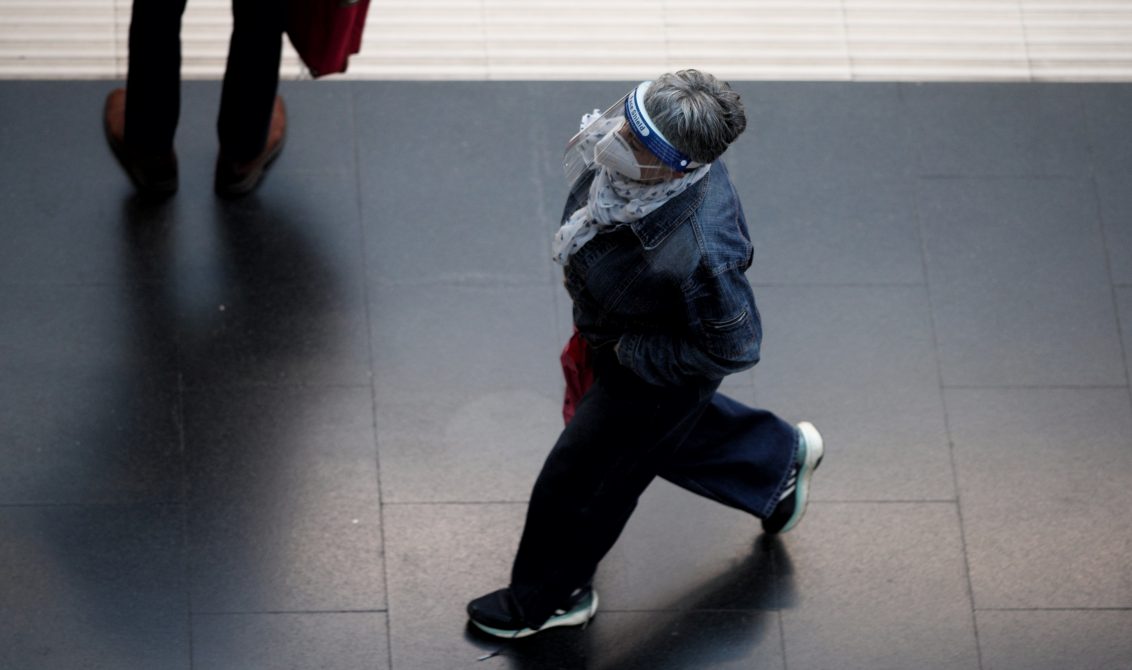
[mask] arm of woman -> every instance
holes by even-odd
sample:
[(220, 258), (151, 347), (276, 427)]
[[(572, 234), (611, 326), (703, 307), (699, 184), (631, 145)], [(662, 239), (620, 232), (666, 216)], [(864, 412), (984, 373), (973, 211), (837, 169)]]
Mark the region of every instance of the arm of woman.
[(740, 267), (730, 267), (714, 275), (696, 278), (683, 287), (688, 313), (688, 327), (678, 332), (648, 333), (626, 333), (619, 340), (616, 349), (619, 362), (650, 384), (666, 386), (682, 384), (690, 377), (717, 379), (753, 367), (759, 361), (762, 332), (760, 317), (750, 285)]

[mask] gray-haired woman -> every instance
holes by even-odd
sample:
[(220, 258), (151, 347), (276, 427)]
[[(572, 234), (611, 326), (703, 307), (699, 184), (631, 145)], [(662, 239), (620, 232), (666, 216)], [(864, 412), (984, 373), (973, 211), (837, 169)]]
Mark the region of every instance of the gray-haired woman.
[(509, 586), (471, 601), (466, 609), (474, 626), (497, 637), (519, 638), (553, 626), (584, 624), (595, 614), (599, 600), (591, 584), (598, 563), (615, 542), (648, 484), (658, 475), (688, 490), (762, 518), (764, 532), (786, 532), (797, 524), (805, 510), (811, 476), (823, 457), (822, 438), (810, 423), (793, 426), (766, 411), (749, 408), (717, 392), (722, 377), (754, 366), (759, 360), (761, 325), (752, 290), (744, 274), (754, 257), (743, 212), (720, 155), (747, 127), (741, 99), (727, 84), (706, 73), (686, 69), (641, 84), (603, 114), (583, 117), (583, 128), (568, 144), (564, 164), (572, 187), (554, 243), (555, 259), (563, 266), (578, 333), (590, 347), (595, 378), (549, 456), (535, 484)]

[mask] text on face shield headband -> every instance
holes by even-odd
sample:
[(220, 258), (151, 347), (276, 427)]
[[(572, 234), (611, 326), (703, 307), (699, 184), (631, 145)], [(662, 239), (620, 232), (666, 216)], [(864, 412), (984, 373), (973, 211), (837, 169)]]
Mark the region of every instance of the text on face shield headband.
[(649, 151), (655, 155), (668, 167), (679, 172), (685, 171), (690, 163), (690, 158), (670, 143), (653, 123), (643, 104), (643, 96), (652, 82), (648, 81), (641, 84), (624, 99), (625, 115), (633, 132)]

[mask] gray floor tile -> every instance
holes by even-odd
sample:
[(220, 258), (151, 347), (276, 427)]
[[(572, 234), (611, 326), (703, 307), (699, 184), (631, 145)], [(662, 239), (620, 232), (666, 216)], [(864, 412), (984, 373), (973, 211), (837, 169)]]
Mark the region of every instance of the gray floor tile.
[(561, 390), (551, 394), (536, 388), (487, 391), (468, 393), (438, 388), (432, 391), (396, 393), (393, 388), (377, 407), (377, 431), (380, 454), (383, 498), (386, 502), (475, 502), (526, 501), (541, 466), (563, 428)]
[(151, 668), (155, 670), (190, 670), (188, 610), (183, 572), (183, 509), (179, 506), (61, 506), (57, 507), (0, 507), (0, 605), (0, 667), (24, 670), (54, 670), (60, 668)]
[[(211, 190), (217, 147), (214, 129), (220, 82), (184, 82), (178, 146), (180, 189), (178, 195), (163, 203), (147, 203), (134, 197), (132, 187), (107, 146), (101, 128), (102, 101), (115, 82), (8, 82), (5, 89), (23, 103), (5, 105), (0, 117), (0, 153), (15, 160), (0, 160), (0, 197), (8, 210), (21, 213), (0, 222), (6, 242), (0, 249), (0, 282), (80, 282), (135, 281), (165, 277), (170, 271), (165, 265), (182, 262), (196, 250), (200, 231), (211, 220), (219, 228), (238, 216), (243, 226), (229, 232), (242, 237), (259, 232), (265, 256), (272, 257), (279, 234), (263, 234), (265, 217), (288, 233), (295, 222), (337, 227), (342, 210), (349, 212), (354, 235), (311, 234), (308, 227), (304, 242), (317, 247), (337, 243), (339, 251), (355, 254), (352, 265), (359, 268), (361, 262), (349, 88), (344, 85), (283, 85), (292, 118), (291, 140), (256, 194), (235, 203), (219, 204)], [(275, 275), (296, 270), (283, 262), (263, 265)], [(66, 156), (43, 148), (55, 144), (66, 149)], [(224, 217), (224, 209), (243, 209), (235, 216)], [(246, 211), (257, 206), (264, 211), (258, 217)], [(203, 252), (226, 254), (226, 250), (209, 247)], [(301, 175), (328, 174), (321, 179)]]
[(1132, 173), (1132, 129), (1127, 121), (1132, 115), (1132, 91), (1125, 85), (1100, 84), (1074, 86), (1081, 98), (1088, 123), (1089, 138), (1094, 164), (1098, 171)]
[(911, 120), (919, 157), (919, 171), (921, 175), (972, 176), (1005, 175), (1027, 176), (1050, 175), (1088, 175), (1092, 169), (1084, 113), (1077, 90), (1073, 87), (1038, 84), (990, 84), (956, 84), (904, 85), (902, 92)]
[(177, 371), (176, 336), (156, 287), (144, 282), (124, 288), (102, 286), (9, 285), (0, 290), (0, 348), (0, 378), (10, 383), (31, 379), (79, 383), (100, 382), (113, 384), (133, 379), (152, 384), (175, 383)]
[[(1128, 609), (1132, 409), (1127, 388), (1132, 335), (1132, 238), (1128, 238), (1128, 85), (738, 83), (751, 126), (725, 158), (745, 203), (758, 249), (754, 277), (767, 331), (763, 363), (723, 383), (729, 395), (820, 426), (830, 447), (803, 527), (775, 541), (760, 535), (758, 521), (660, 482), (651, 487), (597, 576), (602, 611), (586, 630), (558, 630), (502, 647), (466, 631), (465, 602), (506, 582), (534, 477), (561, 426), (559, 353), (571, 329), (569, 305), (548, 251), (566, 191), (559, 157), (582, 112), (614, 103), (633, 82), (285, 82), (290, 121), (288, 145), (255, 195), (227, 203), (212, 195), (219, 82), (185, 82), (177, 144), (181, 190), (159, 206), (139, 201), (106, 145), (98, 112), (113, 82), (3, 82), (0, 92), (0, 555), (0, 667), (25, 669), (242, 667), (501, 668), (975, 668), (974, 604), (985, 668), (1110, 667), (1125, 660)], [(1047, 386), (1009, 391), (940, 388), (953, 386)]]
[[(0, 199), (8, 213), (0, 219), (0, 232), (6, 241), (0, 247), (0, 284), (33, 283), (98, 283), (127, 285), (158, 279), (168, 258), (166, 241), (174, 219), (164, 213), (179, 207), (175, 201), (148, 205), (135, 197), (125, 176), (119, 181), (94, 180), (82, 170), (84, 164), (64, 162), (59, 166), (60, 178), (70, 182), (67, 189), (59, 189), (56, 184), (39, 180), (6, 189), (0, 185)], [(113, 175), (118, 168), (108, 150), (96, 170)]]
[(225, 391), (205, 391), (186, 394), (185, 439), (190, 465), (190, 562), (193, 609), (199, 613), (234, 612), (354, 610), (370, 611), (384, 608), (380, 509), (370, 390), (341, 388), (295, 389), (260, 387)]
[(978, 666), (973, 620), (962, 553), (958, 513), (952, 503), (883, 504), (813, 504), (802, 526), (785, 539), (792, 565), (796, 598), (782, 612), (787, 664), (790, 669), (872, 670), (918, 668), (975, 670)]
[(5, 459), (0, 471), (0, 504), (158, 503), (183, 501), (184, 462), (179, 427), (180, 403), (175, 384), (155, 384), (130, 375), (107, 379), (71, 379), (55, 380), (7, 377), (0, 379), (0, 447)]
[(0, 468), (0, 500), (11, 503), (168, 502), (180, 500), (182, 470), (178, 426), (176, 330), (164, 311), (160, 288), (147, 280), (124, 286), (5, 285), (0, 292), (0, 410), (4, 450), (11, 462)]
[(186, 385), (193, 388), (266, 384), (363, 385), (370, 381), (365, 304), (360, 285), (340, 286), (293, 284), (258, 291), (229, 286), (217, 287), (215, 292), (201, 291), (192, 296), (192, 304), (181, 316), (181, 357)]
[(738, 184), (755, 250), (755, 259), (749, 274), (753, 282), (802, 284), (855, 283), (921, 283), (925, 282), (918, 220), (916, 216), (915, 182), (908, 178), (876, 178), (851, 172), (834, 178), (807, 179), (788, 173), (772, 173), (763, 178)]
[(1083, 670), (1127, 670), (1132, 667), (1132, 611), (1061, 610), (1057, 611), (979, 611), (977, 617), (983, 670), (1061, 670), (1067, 668)]
[(539, 468), (562, 428), (561, 409), (563, 386), (559, 357), (563, 343), (556, 335), (554, 296), (550, 286), (500, 287), (421, 285), (374, 288), (372, 314), (373, 326), (378, 441), (382, 463), (382, 480), (386, 501), (455, 502), (526, 500)]
[(1125, 362), (1128, 367), (1127, 373), (1129, 379), (1132, 379), (1132, 286), (1115, 288), (1118, 308), (1121, 324)]
[[(546, 146), (546, 138), (532, 135), (529, 119), (541, 113), (533, 104), (534, 96), (518, 94), (513, 86), (508, 89), (510, 104), (500, 105), (501, 85), (479, 82), (368, 87), (357, 91), (356, 118), (381, 120), (360, 124), (357, 130), (360, 180), (371, 275), (387, 283), (439, 278), (449, 281), (500, 279), (511, 281), (546, 281), (550, 260), (550, 240), (558, 222), (548, 214), (543, 160), (553, 160), (536, 147)], [(553, 141), (555, 147), (563, 146), (568, 136)], [(561, 208), (561, 199), (555, 197), (554, 208)]]
[(1114, 283), (1132, 286), (1132, 170), (1124, 173), (1097, 173), (1096, 179), (1100, 203), (1101, 218), (1103, 222), (1111, 276)]
[(259, 194), (232, 202), (214, 202), (208, 215), (211, 226), (188, 220), (177, 233), (175, 270), (167, 280), (178, 319), (181, 364), (188, 387), (258, 383), (368, 384), (369, 380), (369, 345), (359, 228), (353, 187), (327, 175), (280, 175)]
[[(525, 513), (525, 505), (391, 505), (386, 508), (386, 538), (389, 556), (391, 640), (395, 667), (464, 668), (482, 656), (500, 650), (501, 654), (481, 663), (486, 668), (685, 668), (692, 658), (721, 667), (783, 667), (775, 615), (771, 612), (750, 610), (623, 612), (616, 603), (616, 586), (598, 581), (597, 588), (603, 601), (599, 614), (585, 630), (554, 630), (507, 646), (468, 630), (461, 638), (458, 632), (466, 627), (465, 603), (469, 599), (505, 585)], [(731, 567), (723, 560), (723, 575), (715, 573), (715, 565), (700, 568), (707, 580), (687, 585), (689, 602), (717, 606), (736, 605), (746, 597), (728, 590), (751, 586), (758, 570), (739, 558)], [(694, 567), (681, 559), (681, 575)], [(674, 556), (679, 556), (679, 547), (672, 548)]]
[(314, 84), (301, 82), (281, 82), (279, 93), (284, 99), (287, 113), (288, 131), (285, 148), (271, 167), (272, 174), (292, 173), (333, 173), (352, 186), (356, 180), (355, 123), (372, 124), (382, 121), (375, 119), (354, 119), (353, 110), (354, 84), (343, 81), (320, 81)]
[(1132, 535), (1132, 493), (1127, 484), (1132, 476), (1132, 412), (1127, 389), (984, 389), (947, 391), (947, 401), (955, 453), (968, 556), (976, 607), (984, 608), (1029, 608), (1132, 607), (1132, 565), (1127, 561)]
[(465, 393), (534, 388), (556, 393), (562, 384), (559, 357), (563, 343), (556, 336), (554, 297), (550, 286), (477, 286), (417, 285), (413, 286), (379, 286), (371, 289), (371, 319), (378, 404), (414, 392), (449, 392)]
[(81, 176), (107, 187), (113, 186), (119, 178), (118, 171), (108, 168), (107, 158), (113, 165), (113, 158), (104, 136), (102, 115), (105, 96), (118, 84), (102, 81), (5, 81), (0, 100), (0, 154), (0, 194), (18, 192), (40, 182), (43, 187), (51, 183), (59, 184), (55, 176)]
[[(514, 670), (576, 670), (583, 667), (598, 670), (683, 670), (689, 668), (712, 668), (742, 670), (756, 668), (772, 670), (785, 668), (781, 647), (777, 614), (768, 612), (723, 612), (715, 611), (635, 612), (601, 611), (584, 631), (558, 629), (545, 632), (536, 637), (504, 644), (493, 643), (500, 654), (479, 665)], [(486, 641), (476, 636), (477, 642)], [(466, 667), (458, 664), (450, 667)]]
[(812, 420), (824, 436), (828, 451), (812, 490), (816, 500), (939, 500), (955, 498), (926, 292), (923, 287), (904, 287), (756, 287), (764, 323), (763, 359), (755, 369), (755, 401), (789, 421)]
[(193, 617), (193, 666), (213, 670), (287, 670), (297, 668), (317, 668), (321, 670), (383, 670), (389, 668), (386, 615), (382, 613), (295, 613), (232, 615), (198, 615)]
[[(469, 600), (507, 585), (526, 510), (524, 504), (418, 505), (387, 504), (384, 509), (385, 540), (389, 589), (390, 641), (394, 668), (430, 668), (438, 670), (469, 667), (481, 656), (499, 649), (501, 644), (466, 633), (465, 605)], [(494, 658), (481, 664), (487, 668), (516, 667), (503, 658)], [(575, 631), (561, 631), (569, 637), (576, 637)], [(539, 644), (562, 643), (553, 638)]]
[(984, 180), (923, 180), (919, 194), (926, 238), (927, 264), (945, 385), (1089, 385), (1124, 384), (1118, 340), (1093, 187), (1087, 180), (1006, 179)]
[(243, 198), (228, 200), (191, 194), (170, 201), (168, 216), (175, 221), (165, 241), (168, 269), (164, 269), (160, 279), (194, 289), (201, 285), (258, 288), (294, 281), (323, 284), (356, 281), (362, 277), (364, 261), (356, 185), (336, 174), (280, 172), (264, 179), (257, 191)]
[(890, 83), (816, 83), (734, 82), (735, 88), (741, 95), (747, 111), (748, 129), (730, 149), (726, 157), (736, 183), (761, 181), (774, 176), (801, 181), (835, 178), (849, 170), (865, 177), (895, 177), (909, 174), (915, 169), (906, 115), (900, 104), (899, 85)]
[(784, 541), (762, 534), (758, 518), (697, 496), (658, 478), (647, 490), (617, 543), (602, 562), (596, 583), (606, 609), (640, 611), (706, 610), (719, 611), (772, 611), (793, 597), (789, 571), (790, 558)]
[[(681, 670), (689, 668), (708, 668), (723, 670), (784, 670), (786, 666), (783, 656), (777, 614), (770, 612), (683, 611), (679, 612), (606, 612), (598, 615), (591, 625), (592, 630), (583, 638), (586, 666), (598, 670)], [(537, 669), (545, 666), (517, 664), (511, 667)], [(584, 667), (575, 664), (563, 667), (570, 668)]]

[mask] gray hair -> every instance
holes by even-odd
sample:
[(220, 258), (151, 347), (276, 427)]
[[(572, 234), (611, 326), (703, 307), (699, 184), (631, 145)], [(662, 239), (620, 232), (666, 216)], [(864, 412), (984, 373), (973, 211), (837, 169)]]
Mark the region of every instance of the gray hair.
[(726, 83), (709, 74), (692, 69), (660, 75), (643, 96), (645, 109), (663, 135), (675, 146), (696, 162), (706, 163), (716, 160), (746, 128), (746, 114), (739, 95)]

